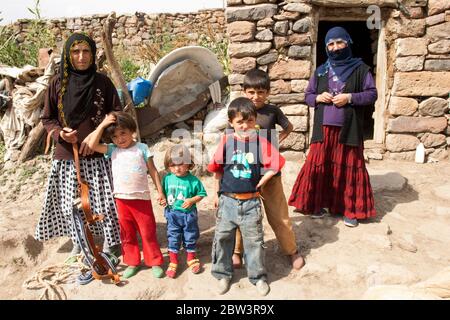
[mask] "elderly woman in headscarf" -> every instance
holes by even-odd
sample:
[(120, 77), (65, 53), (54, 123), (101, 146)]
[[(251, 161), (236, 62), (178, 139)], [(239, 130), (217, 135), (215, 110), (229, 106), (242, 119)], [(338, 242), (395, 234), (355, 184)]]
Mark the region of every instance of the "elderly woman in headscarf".
[(106, 215), (104, 220), (91, 227), (92, 234), (104, 237), (103, 251), (110, 253), (118, 248), (120, 243), (120, 234), (117, 215), (112, 192), (112, 179), (110, 161), (92, 150), (88, 146), (90, 135), (109, 112), (122, 109), (121, 103), (115, 87), (108, 77), (96, 71), (95, 57), (96, 53), (96, 44), (91, 38), (81, 33), (73, 33), (65, 43), (61, 60), (60, 73), (50, 81), (41, 118), (45, 129), (51, 133), (56, 144), (43, 207), (36, 229), (35, 236), (37, 240), (44, 241), (54, 237), (65, 236), (71, 237), (73, 244), (71, 255), (66, 262), (74, 262), (76, 255), (80, 253), (80, 247), (76, 237), (74, 225), (71, 218), (74, 199), (78, 196), (77, 189), (78, 185), (74, 163), (72, 144), (77, 143), (79, 147), (81, 177), (86, 180), (90, 188), (89, 199), (93, 212)]
[(328, 31), (325, 38), (326, 52), (328, 60), (316, 70), (309, 82), (306, 92), (306, 102), (309, 106), (314, 108), (314, 120), (310, 151), (293, 187), (288, 205), (296, 207), (296, 211), (311, 215), (312, 218), (322, 218), (329, 212), (343, 215), (345, 226), (356, 227), (359, 220), (375, 217), (374, 199), (368, 173), (365, 165), (363, 153), (363, 134), (365, 106), (373, 105), (377, 98), (377, 92), (373, 77), (368, 66), (359, 58), (353, 57), (351, 48), (352, 40), (347, 31), (340, 27), (334, 27)]

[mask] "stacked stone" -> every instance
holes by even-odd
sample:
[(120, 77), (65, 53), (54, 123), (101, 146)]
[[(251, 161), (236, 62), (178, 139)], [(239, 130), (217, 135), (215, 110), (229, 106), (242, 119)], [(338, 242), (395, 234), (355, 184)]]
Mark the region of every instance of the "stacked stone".
[(388, 156), (393, 159), (414, 160), (415, 150), (419, 143), (423, 143), (429, 159), (443, 160), (448, 157), (447, 149), (450, 142), (450, 118), (449, 113), (450, 75), (450, 0), (430, 0), (428, 1), (415, 1), (413, 5), (405, 9), (410, 13), (408, 18), (405, 12), (394, 10), (387, 23), (387, 31), (389, 36), (394, 42), (394, 52), (395, 60), (393, 74), (393, 84), (388, 107), (389, 117), (387, 126), (386, 147)]
[(268, 72), (271, 80), (271, 94), (268, 98), (270, 102), (280, 107), (294, 126), (294, 130), (280, 146), (282, 150), (303, 151), (306, 147), (306, 140), (308, 128), (308, 107), (304, 104), (305, 92), (311, 70), (311, 20), (309, 16), (312, 8), (308, 0), (288, 0), (283, 2), (276, 0), (227, 0), (228, 6), (226, 10), (227, 32), (230, 41), (229, 50), (232, 72), (229, 77), (229, 81), (232, 86), (232, 91), (241, 91), (244, 75), (249, 69), (258, 68)]
[[(158, 14), (149, 14), (137, 12), (131, 15), (129, 14), (117, 16), (117, 21), (112, 37), (113, 45), (123, 45), (130, 57), (139, 60), (139, 49), (143, 45), (152, 43), (153, 39), (161, 39), (161, 37), (168, 34), (182, 38), (191, 41), (187, 44), (196, 44), (202, 34), (213, 34), (218, 41), (224, 38), (225, 24), (224, 9), (214, 9), (210, 10), (204, 10), (194, 13)], [(99, 48), (101, 48), (101, 35), (103, 24), (108, 14), (97, 14), (97, 15), (68, 18), (53, 19), (45, 21), (48, 27), (55, 36), (59, 48), (68, 36), (75, 31), (82, 31), (91, 35), (95, 40)], [(27, 30), (30, 20), (24, 19), (20, 19), (13, 24), (13, 30), (19, 43), (24, 41)]]

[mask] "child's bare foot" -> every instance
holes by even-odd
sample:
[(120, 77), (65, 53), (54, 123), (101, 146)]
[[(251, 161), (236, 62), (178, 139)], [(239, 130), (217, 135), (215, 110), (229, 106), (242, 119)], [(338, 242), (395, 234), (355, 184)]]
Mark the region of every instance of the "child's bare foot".
[(242, 259), (240, 255), (241, 254), (234, 253), (232, 257), (232, 261), (233, 267), (234, 269), (238, 269), (242, 268)]
[(298, 270), (300, 270), (305, 264), (305, 262), (302, 256), (301, 256), (298, 252), (290, 256), (291, 258), (292, 265), (293, 269)]

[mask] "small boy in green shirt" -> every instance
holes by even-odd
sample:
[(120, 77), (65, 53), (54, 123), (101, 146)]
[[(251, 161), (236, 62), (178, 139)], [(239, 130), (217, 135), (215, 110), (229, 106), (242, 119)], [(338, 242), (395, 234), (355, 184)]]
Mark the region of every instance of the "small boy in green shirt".
[(163, 200), (161, 204), (165, 206), (165, 215), (167, 222), (168, 247), (170, 263), (165, 275), (171, 278), (175, 278), (178, 264), (178, 252), (182, 244), (183, 244), (187, 252), (187, 264), (193, 273), (199, 273), (201, 269), (200, 261), (196, 257), (196, 245), (199, 235), (198, 217), (196, 203), (202, 200), (207, 195), (203, 185), (199, 179), (190, 173), (190, 169), (194, 166), (189, 150), (185, 145), (176, 145), (167, 151), (164, 161), (165, 169), (170, 172), (163, 178), (162, 185), (166, 197), (166, 201)]

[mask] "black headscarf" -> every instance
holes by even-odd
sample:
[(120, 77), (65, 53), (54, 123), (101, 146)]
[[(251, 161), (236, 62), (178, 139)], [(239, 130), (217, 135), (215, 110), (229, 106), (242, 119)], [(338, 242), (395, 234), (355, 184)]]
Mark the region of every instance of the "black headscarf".
[[(355, 69), (363, 63), (361, 58), (354, 58), (350, 46), (353, 42), (349, 34), (344, 28), (340, 27), (334, 27), (328, 31), (326, 35), (325, 40), (326, 51), (328, 58), (327, 62), (319, 67), (318, 72), (320, 76), (328, 72), (328, 68), (331, 66), (333, 70), (341, 81), (345, 82)], [(348, 45), (344, 48), (333, 51), (328, 51), (327, 46), (328, 42), (332, 39), (341, 39), (346, 41)]]
[[(74, 33), (69, 37), (65, 43), (62, 56), (60, 70), (61, 89), (59, 97), (58, 108), (62, 111), (63, 125), (75, 129), (77, 128), (79, 124), (85, 120), (91, 112), (93, 107), (93, 99), (95, 92), (94, 83), (96, 72), (95, 55), (96, 57), (96, 43), (89, 37), (80, 33)], [(91, 64), (87, 70), (76, 70), (71, 61), (70, 53), (71, 49), (74, 44), (78, 44), (81, 42), (86, 43), (91, 48), (92, 58)]]

